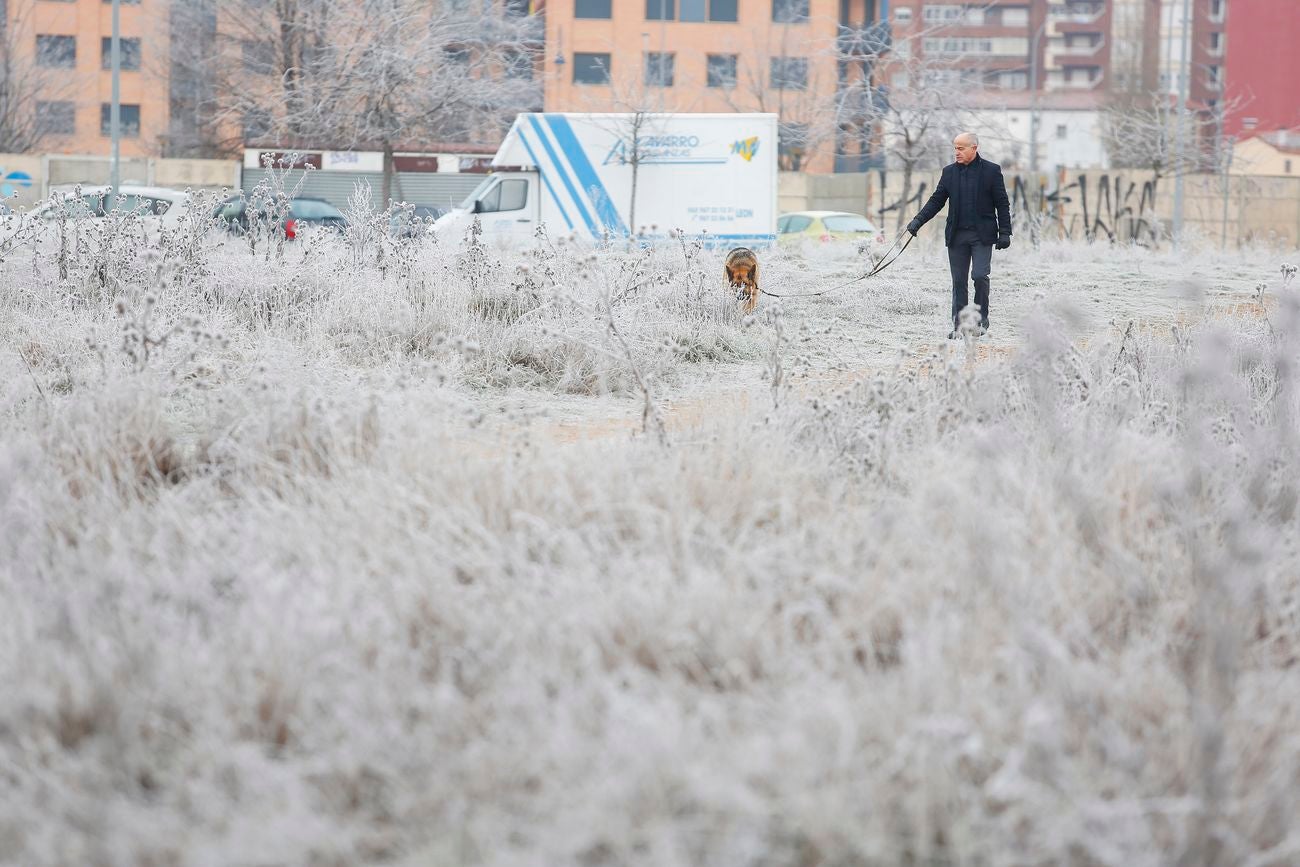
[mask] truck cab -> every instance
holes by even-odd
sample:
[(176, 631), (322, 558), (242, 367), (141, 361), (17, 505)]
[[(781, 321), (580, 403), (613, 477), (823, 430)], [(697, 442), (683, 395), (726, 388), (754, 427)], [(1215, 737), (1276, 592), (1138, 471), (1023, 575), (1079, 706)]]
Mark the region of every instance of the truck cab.
[(501, 171), (485, 176), (481, 183), (450, 213), (440, 218), (435, 224), (436, 229), (451, 229), (461, 234), (473, 216), (479, 216), (484, 238), (487, 242), (513, 247), (526, 246), (533, 242), (535, 231), (540, 222), (541, 198), (538, 193), (539, 177), (537, 171)]

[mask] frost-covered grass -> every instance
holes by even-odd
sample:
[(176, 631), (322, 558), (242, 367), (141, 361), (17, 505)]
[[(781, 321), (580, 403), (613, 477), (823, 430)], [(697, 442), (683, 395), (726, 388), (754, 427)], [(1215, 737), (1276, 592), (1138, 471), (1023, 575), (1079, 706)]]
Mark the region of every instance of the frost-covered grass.
[[(140, 249), (85, 228), (72, 250), (20, 248), (0, 268), (0, 862), (27, 865), (495, 865), (1294, 864), (1300, 854), (1300, 394), (1300, 311), (1270, 250), (1228, 254), (1064, 246), (994, 259), (994, 332), (982, 341), (946, 343), (943, 250), (917, 244), (901, 264), (864, 289), (764, 307), (746, 324), (719, 293), (720, 254), (676, 245), (644, 253), (572, 249), (506, 256), (485, 248), (392, 245), (374, 234), (258, 248), (191, 235)], [(852, 265), (770, 257), (763, 264), (771, 290), (814, 291), (853, 275)]]

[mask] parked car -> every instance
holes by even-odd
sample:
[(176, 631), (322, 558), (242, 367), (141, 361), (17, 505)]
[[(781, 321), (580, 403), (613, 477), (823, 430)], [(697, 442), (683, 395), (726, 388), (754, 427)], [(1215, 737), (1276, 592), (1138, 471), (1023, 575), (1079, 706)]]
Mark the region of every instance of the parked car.
[(777, 222), (778, 242), (787, 246), (801, 246), (809, 241), (824, 243), (843, 241), (872, 244), (885, 242), (885, 234), (863, 215), (832, 211), (800, 211), (780, 215)]
[(449, 207), (429, 205), (414, 205), (413, 210), (396, 212), (391, 218), (389, 230), (391, 235), (398, 238), (414, 238), (421, 235), (440, 217), (449, 212)]
[[(347, 220), (339, 209), (324, 199), (308, 197), (296, 197), (289, 200), (289, 210), (282, 223), (286, 238), (293, 239), (306, 227), (328, 227), (339, 231), (347, 226)], [(247, 200), (232, 196), (219, 205), (213, 216), (230, 231), (240, 233), (248, 231), (250, 214)]]
[[(118, 197), (113, 199), (111, 186), (82, 186), (79, 195), (74, 195), (74, 190), (53, 190), (54, 196), (29, 213), (29, 217), (50, 222), (57, 217), (61, 208), (71, 219), (102, 218), (113, 212), (139, 214), (147, 227), (172, 229), (179, 225), (189, 207), (189, 196), (187, 192), (158, 187), (119, 185)], [(59, 198), (53, 198), (60, 193), (64, 195)]]

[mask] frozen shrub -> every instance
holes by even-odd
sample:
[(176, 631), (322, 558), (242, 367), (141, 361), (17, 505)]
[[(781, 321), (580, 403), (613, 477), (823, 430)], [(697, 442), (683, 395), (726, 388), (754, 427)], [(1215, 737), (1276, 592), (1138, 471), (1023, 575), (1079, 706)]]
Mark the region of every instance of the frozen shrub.
[[(1272, 254), (1237, 254), (1230, 280), (1205, 255), (1044, 245), (1047, 262), (1013, 250), (996, 282), (993, 337), (947, 342), (942, 259), (922, 249), (882, 280), (742, 318), (714, 292), (722, 254), (677, 238), (656, 248), (590, 251), (558, 238), (524, 254), (419, 239), (397, 252), (372, 213), (355, 234), (249, 248), (247, 239), (191, 230), (109, 259), (69, 247), (62, 276), (56, 237), (44, 237), (30, 261), (6, 260), (1, 323), (0, 411), (0, 859), (34, 866), (71, 864), (1284, 864), (1292, 859), (1300, 777), (1300, 524), (1300, 394), (1295, 387), (1300, 315)], [(848, 265), (764, 255), (767, 285), (799, 291), (851, 278)], [(105, 261), (109, 295), (86, 294), (87, 267)], [(1194, 299), (1169, 291), (1199, 269), (1207, 289)]]

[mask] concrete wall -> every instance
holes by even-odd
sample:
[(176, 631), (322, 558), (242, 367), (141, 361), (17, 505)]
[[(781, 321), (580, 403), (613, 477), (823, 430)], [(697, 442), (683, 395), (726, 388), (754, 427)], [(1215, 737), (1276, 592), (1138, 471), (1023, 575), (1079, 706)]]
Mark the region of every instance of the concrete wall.
[[(51, 187), (64, 187), (76, 184), (96, 185), (109, 183), (111, 168), (110, 158), (95, 156), (0, 154), (0, 191), (11, 208), (27, 208), (46, 197)], [(180, 189), (190, 188), (199, 189), (239, 188), (241, 174), (240, 162), (236, 160), (163, 159), (124, 158), (120, 161), (120, 178), (122, 183), (150, 185)]]
[(865, 173), (843, 174), (811, 174), (800, 172), (780, 172), (778, 187), (778, 208), (780, 212), (804, 210), (829, 210), (864, 213), (869, 204), (868, 193), (870, 181), (875, 175)]
[[(1017, 234), (1035, 229), (1044, 237), (1141, 243), (1159, 246), (1167, 241), (1173, 220), (1175, 179), (1154, 177), (1150, 172), (1121, 170), (1071, 169), (1046, 177), (1007, 173), (1006, 178)], [(1184, 180), (1184, 223), (1187, 233), (1215, 243), (1225, 240), (1228, 246), (1259, 241), (1300, 246), (1300, 178), (1228, 176), (1215, 175), (1193, 175)], [(888, 231), (900, 229), (914, 216), (932, 192), (938, 174), (924, 173), (913, 176), (911, 190), (902, 189), (902, 172), (820, 176), (782, 172), (779, 187), (780, 211), (827, 209), (865, 214)], [(925, 231), (942, 233), (942, 213)]]

